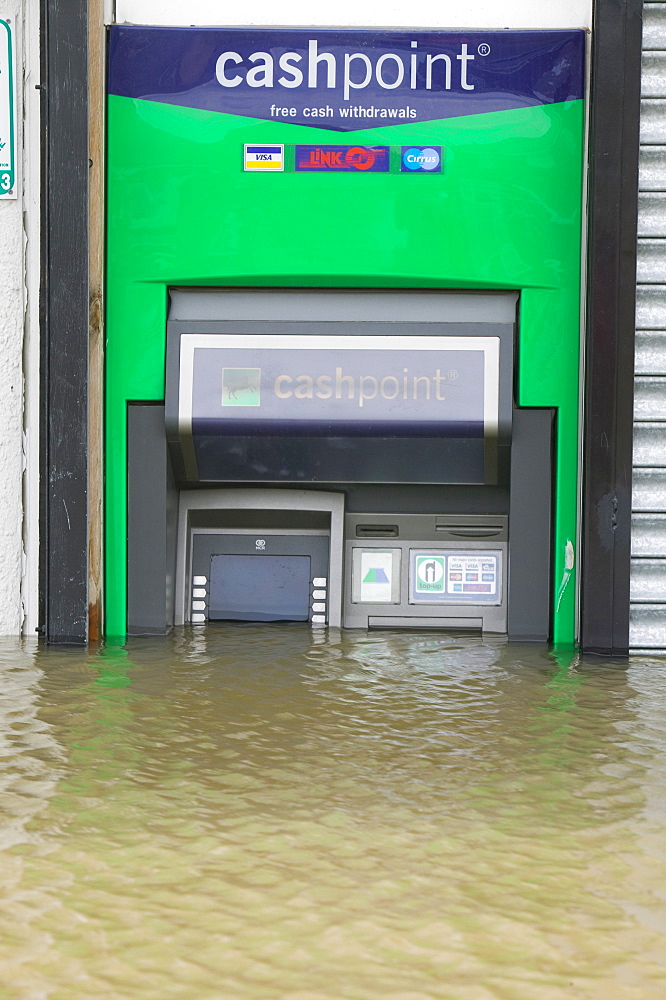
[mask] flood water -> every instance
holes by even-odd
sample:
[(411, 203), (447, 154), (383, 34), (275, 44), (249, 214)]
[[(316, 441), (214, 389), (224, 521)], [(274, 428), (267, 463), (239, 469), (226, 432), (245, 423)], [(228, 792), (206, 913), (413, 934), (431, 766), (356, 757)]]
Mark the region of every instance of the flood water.
[(647, 1000), (666, 996), (666, 660), (636, 658), (625, 666), (491, 640), (432, 633), (310, 631), (307, 627), (231, 625), (93, 650), (39, 650), (31, 644), (0, 640), (0, 1000), (307, 1000)]

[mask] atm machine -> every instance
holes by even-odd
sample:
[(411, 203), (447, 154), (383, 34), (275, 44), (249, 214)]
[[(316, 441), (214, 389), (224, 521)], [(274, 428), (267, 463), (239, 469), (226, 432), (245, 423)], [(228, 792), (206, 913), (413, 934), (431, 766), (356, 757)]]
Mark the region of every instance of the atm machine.
[(184, 622), (207, 628), (220, 621), (301, 622), (308, 627), (477, 629), (518, 639), (547, 641), (550, 629), (553, 410), (516, 407), (513, 388), (519, 337), (517, 292), (172, 288), (168, 300), (165, 404), (131, 403), (128, 409), (128, 628), (131, 634), (159, 633)]

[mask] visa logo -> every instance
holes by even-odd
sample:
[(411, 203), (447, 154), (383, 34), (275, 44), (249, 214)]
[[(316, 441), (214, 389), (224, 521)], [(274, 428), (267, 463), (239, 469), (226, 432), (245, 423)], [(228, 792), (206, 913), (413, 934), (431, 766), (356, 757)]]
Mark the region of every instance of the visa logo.
[(244, 144), (244, 170), (249, 171), (284, 170), (284, 145), (264, 145)]

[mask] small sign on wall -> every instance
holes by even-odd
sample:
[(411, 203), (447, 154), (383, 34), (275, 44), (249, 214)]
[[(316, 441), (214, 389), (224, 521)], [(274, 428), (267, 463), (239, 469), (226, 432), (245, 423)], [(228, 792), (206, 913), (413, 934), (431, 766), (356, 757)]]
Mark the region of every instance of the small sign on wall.
[(15, 85), (14, 55), (12, 31), (10, 22), (0, 19), (0, 199), (8, 199), (17, 198), (16, 170)]

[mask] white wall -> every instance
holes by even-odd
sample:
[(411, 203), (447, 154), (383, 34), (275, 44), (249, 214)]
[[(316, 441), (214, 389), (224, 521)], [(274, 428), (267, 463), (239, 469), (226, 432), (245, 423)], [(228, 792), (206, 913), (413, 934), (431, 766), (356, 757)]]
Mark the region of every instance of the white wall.
[(37, 411), (39, 371), (38, 362), (39, 226), (39, 94), (34, 88), (36, 81), (35, 68), (39, 66), (38, 38), (39, 0), (4, 0), (2, 18), (11, 20), (16, 57), (18, 172), (18, 198), (0, 202), (0, 635), (18, 635), (23, 628), (33, 634), (37, 623), (38, 469)]
[(40, 0), (23, 0), (24, 15), (23, 142), (23, 193), (26, 303), (23, 352), (25, 393), (24, 400), (23, 440), (24, 452), (23, 513), (23, 540), (24, 552), (22, 585), (23, 633), (34, 637), (38, 622), (39, 488), (39, 389), (40, 365), (39, 308), (40, 266), (40, 183), (41, 166), (40, 95), (37, 87), (40, 81)]
[(221, 0), (115, 0), (115, 22), (164, 25), (312, 25), (457, 28), (561, 28), (590, 27), (592, 22), (592, 0), (462, 0), (412, 0), (408, 3), (372, 0), (336, 0), (335, 5), (305, 0), (246, 0), (242, 3), (226, 3)]

